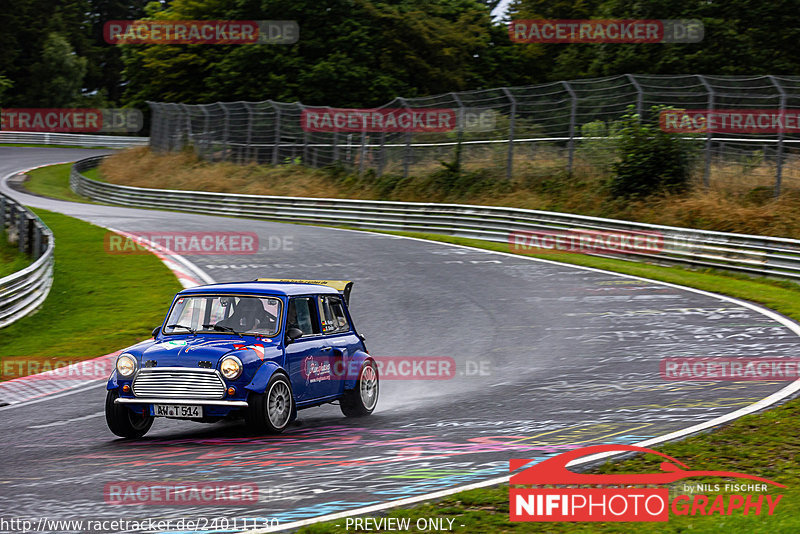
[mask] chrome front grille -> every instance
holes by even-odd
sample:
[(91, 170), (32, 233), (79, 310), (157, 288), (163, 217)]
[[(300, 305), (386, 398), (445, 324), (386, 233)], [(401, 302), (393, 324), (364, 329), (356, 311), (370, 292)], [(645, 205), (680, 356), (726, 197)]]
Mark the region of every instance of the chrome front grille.
[(162, 368), (155, 367), (141, 369), (133, 381), (132, 387), (134, 396), (142, 398), (187, 399), (222, 399), (225, 394), (225, 385), (216, 370), (210, 369), (174, 368), (166, 367)]

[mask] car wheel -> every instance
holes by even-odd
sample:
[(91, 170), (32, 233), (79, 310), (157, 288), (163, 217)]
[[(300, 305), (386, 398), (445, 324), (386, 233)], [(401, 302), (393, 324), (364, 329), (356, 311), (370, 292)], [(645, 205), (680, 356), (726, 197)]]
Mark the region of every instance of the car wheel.
[(282, 433), (290, 423), (294, 406), (293, 396), (289, 382), (285, 375), (277, 372), (270, 380), (263, 394), (251, 393), (245, 422), (252, 431), (260, 433)]
[(105, 409), (106, 422), (111, 432), (120, 437), (133, 439), (142, 437), (148, 432), (153, 423), (154, 417), (148, 415), (138, 414), (123, 405), (115, 404), (115, 400), (119, 397), (118, 390), (109, 390), (107, 394)]
[(379, 381), (377, 368), (373, 360), (368, 360), (362, 365), (356, 385), (355, 389), (345, 391), (340, 401), (340, 407), (343, 414), (348, 417), (360, 417), (370, 415), (374, 410), (377, 404), (379, 389)]

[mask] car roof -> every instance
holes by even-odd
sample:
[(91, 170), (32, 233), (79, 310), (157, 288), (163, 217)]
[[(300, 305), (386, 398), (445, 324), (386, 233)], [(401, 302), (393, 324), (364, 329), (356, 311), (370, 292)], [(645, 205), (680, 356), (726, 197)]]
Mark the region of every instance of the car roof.
[(303, 283), (245, 281), (247, 282), (232, 282), (212, 284), (194, 287), (182, 290), (179, 294), (184, 295), (215, 293), (237, 293), (259, 295), (287, 296), (317, 294), (341, 294), (337, 290), (323, 285)]

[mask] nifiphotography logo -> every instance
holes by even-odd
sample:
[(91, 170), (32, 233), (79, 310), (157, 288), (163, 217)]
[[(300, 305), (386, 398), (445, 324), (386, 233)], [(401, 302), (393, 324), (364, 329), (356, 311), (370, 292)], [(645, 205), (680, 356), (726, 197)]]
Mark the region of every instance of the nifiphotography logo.
[[(768, 485), (786, 488), (782, 484), (760, 477), (739, 472), (692, 470), (678, 460), (655, 450), (631, 445), (596, 445), (573, 450), (545, 460), (511, 476), (510, 485), (558, 486), (591, 485), (612, 487), (588, 488), (577, 487), (559, 488), (509, 488), (510, 520), (514, 522), (549, 522), (560, 521), (583, 522), (667, 522), (671, 514), (699, 516), (765, 515), (772, 516), (783, 495), (764, 494)], [(602, 453), (631, 451), (656, 455), (668, 460), (660, 464), (661, 472), (638, 474), (587, 474), (570, 471), (566, 466), (576, 458)], [(692, 486), (684, 484), (683, 491), (691, 494), (681, 493), (670, 500), (668, 487), (637, 487), (669, 484), (683, 479), (696, 477), (716, 477), (746, 479), (757, 483), (700, 484)], [(534, 460), (512, 459), (509, 466), (512, 472)], [(707, 495), (708, 490), (723, 491), (727, 494)]]

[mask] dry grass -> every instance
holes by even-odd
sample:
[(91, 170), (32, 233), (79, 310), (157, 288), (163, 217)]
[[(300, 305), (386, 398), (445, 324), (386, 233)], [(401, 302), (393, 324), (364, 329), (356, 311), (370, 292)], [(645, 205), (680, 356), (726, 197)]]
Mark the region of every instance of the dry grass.
[[(745, 183), (754, 184), (739, 169), (730, 165), (715, 167), (713, 174), (726, 179), (713, 182), (710, 190), (698, 188), (685, 195), (654, 198), (645, 201), (627, 202), (612, 199), (605, 191), (604, 182), (607, 176), (602, 168), (577, 158), (572, 176), (567, 176), (563, 169), (563, 160), (557, 150), (538, 150), (535, 159), (523, 152), (515, 156), (515, 177), (510, 181), (506, 180), (502, 164), (481, 169), (477, 158), (465, 158), (462, 176), (455, 177), (437, 162), (413, 167), (416, 175), (405, 179), (398, 173), (378, 177), (370, 172), (361, 176), (338, 169), (311, 169), (298, 165), (239, 165), (231, 163), (210, 163), (198, 160), (192, 152), (157, 155), (143, 147), (120, 153), (106, 160), (101, 167), (101, 174), (110, 182), (126, 185), (167, 189), (198, 190), (265, 195), (376, 199), (427, 202), (453, 202), (560, 211), (670, 225), (733, 232), (800, 238), (800, 193), (790, 189), (778, 200), (771, 199), (771, 183), (765, 178), (762, 188), (744, 187)], [(484, 162), (494, 164), (506, 152), (498, 150), (485, 155)], [(749, 177), (760, 177), (765, 171), (761, 168), (750, 168)], [(793, 166), (787, 166), (787, 176), (800, 175)]]

